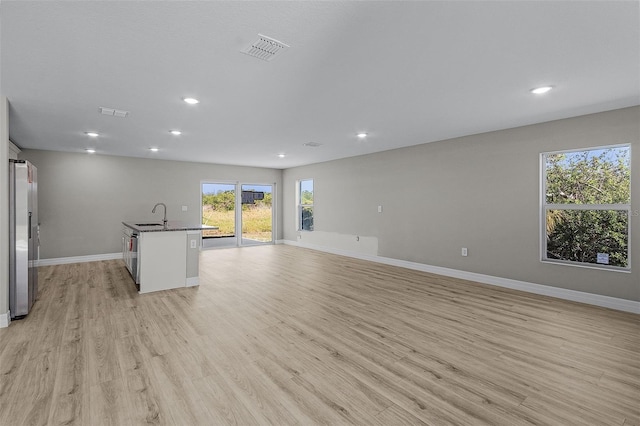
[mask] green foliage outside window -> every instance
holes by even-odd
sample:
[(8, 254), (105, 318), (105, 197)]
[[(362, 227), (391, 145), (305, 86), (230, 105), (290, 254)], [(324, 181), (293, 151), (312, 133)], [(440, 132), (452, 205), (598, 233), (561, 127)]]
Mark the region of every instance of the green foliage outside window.
[(304, 205), (313, 205), (313, 191), (303, 190), (301, 193), (301, 204)]
[(299, 188), (298, 221), (299, 221), (298, 228), (300, 230), (309, 231), (313, 231), (314, 227), (314, 186), (313, 179), (309, 179), (307, 180), (303, 180), (298, 182)]
[[(593, 264), (599, 263), (626, 268), (628, 264), (628, 249), (630, 190), (630, 147), (613, 147), (607, 148), (545, 155), (545, 201), (548, 206), (545, 210), (546, 258), (565, 261), (570, 261)], [(580, 205), (586, 208), (576, 209), (569, 205)]]
[[(235, 210), (235, 191), (222, 191), (215, 194), (203, 194), (202, 201), (203, 206), (210, 206), (217, 211), (231, 211)], [(252, 209), (264, 208), (265, 207), (271, 208), (272, 204), (272, 193), (264, 193), (264, 200), (255, 200), (254, 204), (243, 204), (242, 207), (243, 211), (248, 211)]]
[[(236, 219), (235, 214), (236, 190), (225, 190), (214, 193), (203, 193), (202, 198), (202, 205), (203, 213), (202, 218), (203, 224), (217, 227), (217, 230), (203, 230), (203, 237), (235, 237)], [(242, 226), (243, 238), (249, 238), (260, 241), (270, 241), (272, 237), (272, 208), (273, 194), (265, 192), (263, 200), (255, 200), (253, 204), (242, 204), (243, 219)]]

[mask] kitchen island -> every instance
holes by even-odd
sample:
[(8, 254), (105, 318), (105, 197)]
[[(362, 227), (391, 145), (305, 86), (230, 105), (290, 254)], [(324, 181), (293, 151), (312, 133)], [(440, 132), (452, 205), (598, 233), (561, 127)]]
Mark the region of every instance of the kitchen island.
[(122, 222), (124, 226), (123, 249), (124, 260), (138, 288), (139, 293), (143, 293), (199, 285), (199, 248), (200, 234), (203, 227), (199, 225), (190, 225), (179, 222), (169, 222), (165, 224), (155, 223)]

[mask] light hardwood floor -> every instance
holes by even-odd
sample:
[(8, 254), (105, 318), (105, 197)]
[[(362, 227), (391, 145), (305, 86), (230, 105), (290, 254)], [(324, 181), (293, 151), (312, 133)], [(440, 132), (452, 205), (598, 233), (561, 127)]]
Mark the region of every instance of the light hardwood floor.
[(373, 425), (640, 425), (640, 316), (286, 246), (267, 246), (202, 252), (201, 256), (201, 286), (138, 296), (121, 260), (44, 267), (40, 268), (40, 296), (30, 316), (0, 331), (0, 425), (42, 424), (117, 425), (164, 424), (187, 425), (267, 424), (280, 425), (350, 424)]

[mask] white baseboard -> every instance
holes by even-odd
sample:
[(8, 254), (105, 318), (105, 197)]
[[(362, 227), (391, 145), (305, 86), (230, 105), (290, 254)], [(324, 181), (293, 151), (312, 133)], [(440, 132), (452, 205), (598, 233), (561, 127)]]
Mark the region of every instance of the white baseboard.
[(109, 253), (107, 254), (91, 255), (59, 258), (41, 259), (38, 262), (38, 266), (44, 266), (77, 263), (89, 262), (98, 261), (109, 260), (122, 259), (123, 257), (122, 253)]
[(284, 239), (283, 244), (306, 248), (349, 257), (395, 266), (467, 280), (542, 295), (628, 312), (640, 314), (640, 302), (572, 290), (498, 277), (464, 271), (401, 260), (346, 251), (327, 247), (317, 246)]
[(11, 321), (10, 311), (6, 312), (8, 313), (0, 314), (0, 328), (4, 328), (8, 327)]

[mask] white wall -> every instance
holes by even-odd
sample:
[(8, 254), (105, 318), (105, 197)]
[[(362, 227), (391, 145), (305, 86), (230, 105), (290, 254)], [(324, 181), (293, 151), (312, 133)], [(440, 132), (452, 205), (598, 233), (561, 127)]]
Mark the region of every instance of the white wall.
[[(278, 193), (280, 189), (282, 171), (274, 169), (243, 167), (172, 161), (34, 150), (23, 150), (19, 158), (31, 161), (38, 169), (40, 237), (41, 244), (40, 257), (46, 259), (116, 253), (121, 251), (121, 221), (157, 221), (162, 219), (162, 208), (157, 214), (150, 213), (156, 202), (164, 202), (167, 206), (167, 219), (199, 224), (201, 211), (200, 186), (201, 181), (239, 181), (249, 183), (276, 183), (275, 209), (279, 210), (281, 203)], [(282, 220), (277, 219), (276, 239), (281, 239)], [(189, 209), (185, 212), (181, 210), (183, 204)]]
[(8, 167), (9, 151), (8, 120), (8, 102), (6, 96), (0, 96), (0, 187), (2, 188), (0, 200), (0, 243), (0, 284), (0, 327), (6, 327), (10, 321), (9, 310), (9, 249), (8, 245), (9, 235), (9, 202), (7, 193), (9, 169)]
[[(313, 242), (316, 230), (323, 234), (322, 245), (337, 249), (359, 251), (350, 247), (344, 247), (345, 236), (350, 242), (356, 235), (377, 240), (379, 256), (515, 280), (631, 300), (640, 301), (640, 215), (632, 215), (631, 273), (615, 272), (544, 263), (540, 263), (539, 194), (541, 152), (625, 143), (632, 143), (632, 210), (640, 211), (640, 112), (640, 106), (619, 110), (449, 140), (285, 170), (283, 174), (284, 240), (297, 241), (299, 234), (296, 230), (295, 180), (309, 178), (314, 179), (314, 232), (302, 233), (302, 242)], [(468, 247), (469, 257), (461, 257), (461, 247)], [(383, 213), (377, 213), (377, 205), (383, 205)], [(327, 235), (338, 235), (332, 242)]]

